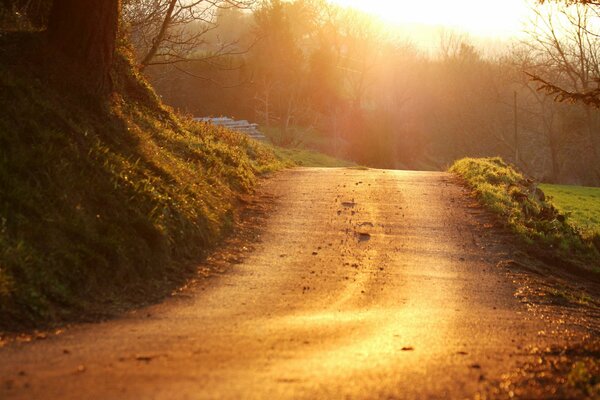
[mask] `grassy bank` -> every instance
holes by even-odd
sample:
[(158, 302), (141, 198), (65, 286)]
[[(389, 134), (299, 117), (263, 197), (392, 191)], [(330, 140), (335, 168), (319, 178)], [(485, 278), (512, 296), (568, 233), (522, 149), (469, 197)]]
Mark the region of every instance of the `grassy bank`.
[(565, 260), (576, 261), (591, 271), (599, 272), (600, 244), (597, 236), (586, 234), (571, 216), (560, 211), (536, 184), (500, 158), (487, 158), (479, 159), (465, 158), (454, 163), (449, 170), (464, 179), (477, 195), (483, 205), (500, 216), (505, 223), (527, 243), (554, 252)]
[(106, 308), (138, 302), (153, 297), (181, 281), (204, 252), (219, 241), (233, 227), (237, 197), (252, 191), (259, 174), (282, 167), (282, 162), (269, 148), (228, 131), (182, 120), (162, 105), (156, 96), (133, 69), (125, 52), (120, 52), (113, 76), (115, 91), (110, 99), (99, 101), (81, 91), (62, 88), (61, 74), (77, 74), (53, 55), (45, 55), (37, 37), (17, 38), (3, 37), (0, 48), (0, 188), (0, 329), (18, 329), (65, 320), (86, 318), (103, 313)]

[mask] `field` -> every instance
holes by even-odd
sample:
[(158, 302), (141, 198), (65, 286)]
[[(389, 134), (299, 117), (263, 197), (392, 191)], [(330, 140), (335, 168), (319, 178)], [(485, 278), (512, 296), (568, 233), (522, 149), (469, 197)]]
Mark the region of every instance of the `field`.
[(585, 235), (600, 235), (600, 188), (563, 185), (542, 184), (540, 187), (546, 195), (551, 197), (551, 202), (562, 212), (568, 215), (568, 220), (582, 230)]

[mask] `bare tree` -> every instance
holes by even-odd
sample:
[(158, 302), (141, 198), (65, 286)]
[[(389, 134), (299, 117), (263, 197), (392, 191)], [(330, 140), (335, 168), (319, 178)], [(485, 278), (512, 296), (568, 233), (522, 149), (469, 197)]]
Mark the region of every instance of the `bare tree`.
[(207, 34), (217, 27), (219, 13), (228, 9), (249, 9), (255, 4), (256, 0), (127, 0), (124, 5), (124, 19), (130, 29), (131, 37), (138, 54), (139, 66), (141, 70), (151, 65), (175, 64), (188, 61), (199, 61), (214, 62), (223, 56), (243, 53), (248, 50), (240, 48), (238, 39), (212, 42), (207, 41)]
[[(558, 81), (549, 79), (545, 76), (529, 72), (530, 77), (540, 84), (540, 88), (555, 96), (556, 101), (580, 102), (600, 109), (600, 72), (599, 68), (600, 52), (600, 34), (593, 31), (593, 27), (597, 27), (600, 20), (600, 2), (587, 0), (566, 0), (553, 3), (563, 3), (567, 6), (552, 5), (542, 8), (534, 8), (535, 16), (533, 23), (534, 28), (529, 31), (533, 51), (544, 53), (549, 56), (548, 67), (558, 68), (562, 73)], [(541, 4), (550, 2), (541, 0)]]
[[(555, 95), (555, 100), (582, 103), (591, 106), (600, 107), (600, 37), (589, 30), (596, 16), (590, 7), (582, 4), (575, 4), (567, 8), (558, 6), (539, 7), (535, 9), (535, 17), (529, 34), (530, 40), (524, 43), (529, 48), (534, 62), (528, 74), (536, 82), (541, 83), (541, 89)], [(598, 133), (598, 112), (586, 106), (585, 113), (585, 129), (589, 148), (595, 165), (598, 165), (600, 158), (600, 137)], [(600, 171), (596, 166), (596, 173), (600, 178)]]
[(355, 109), (360, 109), (375, 79), (373, 72), (382, 54), (384, 39), (383, 32), (375, 21), (354, 10), (350, 9), (340, 13), (337, 25), (340, 32), (341, 47), (339, 68), (347, 87), (349, 97)]
[(305, 103), (301, 97), (305, 83), (302, 79), (305, 69), (303, 53), (300, 47), (302, 37), (296, 23), (306, 24), (309, 7), (305, 2), (288, 3), (278, 0), (271, 0), (254, 13), (255, 35), (261, 39), (253, 50), (251, 61), (253, 65), (254, 82), (257, 90), (255, 95), (256, 105), (255, 111), (268, 127), (275, 120), (285, 133), (305, 115)]

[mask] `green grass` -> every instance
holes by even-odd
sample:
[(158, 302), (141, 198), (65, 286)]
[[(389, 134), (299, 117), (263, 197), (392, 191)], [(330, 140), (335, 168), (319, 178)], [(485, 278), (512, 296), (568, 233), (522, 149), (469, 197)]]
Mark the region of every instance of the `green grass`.
[(600, 188), (563, 185), (540, 184), (540, 188), (550, 197), (551, 202), (563, 213), (569, 216), (569, 221), (581, 230), (584, 235), (589, 236), (600, 236)]
[(35, 38), (13, 44), (0, 42), (0, 203), (0, 329), (19, 329), (103, 314), (107, 308), (138, 303), (167, 292), (185, 279), (201, 256), (233, 229), (238, 198), (252, 191), (259, 175), (286, 165), (270, 148), (236, 133), (183, 120), (162, 105), (154, 93), (137, 74), (124, 53), (119, 54), (113, 77), (116, 91), (109, 99), (100, 100), (75, 87), (64, 87), (62, 76), (75, 76), (78, 72), (55, 56), (51, 67), (40, 61)]
[(344, 167), (355, 166), (356, 163), (342, 159), (326, 154), (327, 150), (332, 148), (332, 139), (321, 134), (314, 129), (296, 126), (291, 127), (286, 131), (280, 128), (271, 126), (272, 127), (263, 127), (262, 130), (273, 145), (274, 151), (278, 156), (284, 159), (291, 160), (295, 165), (307, 167)]
[(280, 158), (286, 160), (291, 160), (295, 165), (307, 167), (344, 167), (355, 166), (354, 163), (344, 160), (338, 159), (316, 151), (306, 149), (294, 148), (286, 148), (273, 146), (273, 149), (275, 154)]
[(451, 167), (450, 171), (462, 177), (477, 195), (483, 205), (500, 216), (512, 230), (518, 234), (526, 243), (537, 245), (547, 249), (551, 249), (566, 259), (581, 261), (583, 266), (597, 272), (600, 259), (600, 244), (595, 237), (584, 234), (578, 227), (577, 222), (573, 223), (569, 215), (562, 214), (543, 194), (534, 182), (528, 179), (513, 167), (507, 164), (501, 158), (484, 158), (480, 159), (466, 158), (455, 162)]

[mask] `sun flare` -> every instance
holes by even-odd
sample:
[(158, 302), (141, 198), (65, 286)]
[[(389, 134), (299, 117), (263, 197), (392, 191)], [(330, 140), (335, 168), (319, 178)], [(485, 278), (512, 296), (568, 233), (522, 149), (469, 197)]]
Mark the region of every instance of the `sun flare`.
[(474, 35), (506, 37), (518, 35), (529, 9), (529, 0), (431, 0), (427, 1), (401, 0), (331, 0), (342, 6), (351, 7), (377, 16), (387, 22), (399, 25), (406, 24), (419, 24), (435, 26), (443, 26), (458, 29)]

